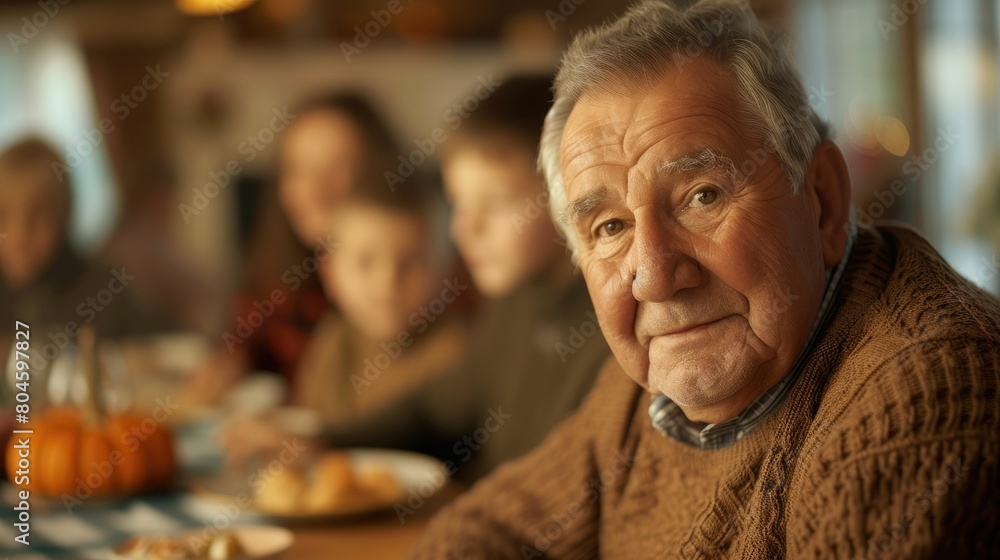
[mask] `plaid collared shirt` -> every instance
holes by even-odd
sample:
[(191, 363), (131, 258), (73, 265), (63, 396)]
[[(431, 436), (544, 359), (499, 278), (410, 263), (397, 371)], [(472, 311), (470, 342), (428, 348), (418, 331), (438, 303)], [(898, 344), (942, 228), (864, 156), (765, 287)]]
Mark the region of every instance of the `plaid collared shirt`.
[(825, 292), (810, 333), (803, 348), (788, 374), (780, 381), (762, 394), (736, 417), (718, 424), (707, 424), (688, 420), (680, 407), (666, 396), (658, 396), (653, 398), (648, 410), (653, 426), (664, 435), (682, 442), (705, 450), (718, 449), (736, 442), (751, 431), (772, 411), (782, 402), (798, 377), (814, 344), (834, 313), (833, 303), (857, 235), (856, 226), (852, 218), (846, 247), (841, 260), (833, 269), (828, 269)]

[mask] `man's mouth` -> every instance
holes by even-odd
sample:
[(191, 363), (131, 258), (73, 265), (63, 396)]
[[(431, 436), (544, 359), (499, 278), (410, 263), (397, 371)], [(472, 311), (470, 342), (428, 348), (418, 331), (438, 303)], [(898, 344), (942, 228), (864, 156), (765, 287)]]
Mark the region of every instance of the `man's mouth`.
[(727, 315), (717, 319), (688, 323), (678, 326), (653, 334), (649, 335), (645, 342), (647, 347), (653, 339), (662, 337), (679, 339), (688, 336), (694, 336), (710, 329), (720, 323), (736, 315)]

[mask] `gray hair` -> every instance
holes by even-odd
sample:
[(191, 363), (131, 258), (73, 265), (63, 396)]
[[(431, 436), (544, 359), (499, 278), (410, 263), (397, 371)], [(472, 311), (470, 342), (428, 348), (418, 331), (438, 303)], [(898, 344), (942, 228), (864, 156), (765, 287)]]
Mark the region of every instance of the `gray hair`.
[(554, 103), (545, 120), (540, 147), (538, 164), (547, 181), (552, 215), (575, 255), (576, 243), (565, 217), (566, 197), (560, 167), (560, 145), (565, 125), (574, 106), (584, 93), (593, 90), (612, 95), (627, 95), (625, 83), (652, 86), (667, 68), (682, 66), (702, 54), (712, 57), (727, 65), (743, 103), (741, 116), (750, 134), (778, 159), (794, 193), (800, 193), (806, 167), (817, 145), (829, 136), (829, 129), (811, 107), (782, 35), (763, 27), (744, 0), (644, 0), (629, 8), (621, 18), (578, 35), (564, 54), (554, 86)]

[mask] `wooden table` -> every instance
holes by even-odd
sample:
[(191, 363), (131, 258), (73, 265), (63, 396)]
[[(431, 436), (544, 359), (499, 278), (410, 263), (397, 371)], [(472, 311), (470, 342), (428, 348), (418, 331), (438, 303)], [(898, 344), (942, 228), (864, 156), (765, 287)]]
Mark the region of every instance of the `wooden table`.
[(392, 513), (388, 515), (357, 522), (324, 527), (297, 528), (293, 530), (295, 541), (291, 549), (285, 554), (284, 558), (297, 560), (326, 559), (405, 559), (422, 534), (427, 524), (427, 518), (408, 520), (406, 524), (401, 525)]
[(351, 521), (326, 525), (295, 527), (291, 528), (295, 536), (295, 541), (291, 549), (282, 558), (286, 560), (384, 559), (388, 560), (405, 558), (423, 534), (432, 515), (449, 501), (462, 492), (463, 487), (455, 483), (449, 483), (425, 504), (415, 515), (406, 517), (402, 524), (394, 512), (390, 511), (370, 515)]

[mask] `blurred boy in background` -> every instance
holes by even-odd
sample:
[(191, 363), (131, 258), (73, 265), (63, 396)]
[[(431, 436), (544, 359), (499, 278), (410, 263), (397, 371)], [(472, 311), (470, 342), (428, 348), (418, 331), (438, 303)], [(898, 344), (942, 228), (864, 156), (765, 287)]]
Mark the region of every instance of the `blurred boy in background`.
[(550, 77), (513, 78), (496, 89), (442, 146), (443, 170), (447, 195), (453, 207), (450, 231), (473, 276), (475, 287), (490, 299), (473, 332), (469, 352), (460, 365), (408, 397), (388, 406), (379, 415), (328, 431), (325, 442), (335, 446), (394, 447), (432, 453), (444, 460), (449, 470), (467, 480), (478, 478), (502, 462), (525, 454), (578, 405), (610, 352), (596, 324), (586, 286), (576, 271), (548, 214), (544, 184), (534, 168), (541, 128), (550, 100)]
[[(333, 251), (322, 263), (321, 274), (327, 295), (340, 312), (329, 311), (319, 323), (300, 362), (293, 403), (317, 412), (323, 425), (331, 429), (369, 418), (455, 365), (464, 351), (464, 326), (452, 318), (444, 301), (433, 303), (440, 297), (453, 302), (459, 294), (449, 294), (450, 287), (439, 279), (447, 248), (433, 221), (440, 213), (425, 191), (414, 183), (392, 193), (381, 182), (364, 184), (348, 193), (332, 214), (332, 225), (328, 241)], [(231, 460), (240, 461), (245, 455), (263, 447), (281, 446), (285, 433), (266, 416), (236, 420), (224, 429), (224, 442)], [(428, 317), (427, 308), (440, 312)]]
[[(16, 330), (29, 330), (31, 347), (30, 360), (33, 392), (32, 409), (44, 409), (49, 398), (60, 401), (77, 397), (69, 387), (52, 381), (53, 363), (68, 356), (71, 360), (81, 328), (91, 325), (101, 337), (118, 339), (168, 330), (171, 326), (165, 315), (156, 312), (139, 294), (139, 285), (146, 280), (137, 271), (96, 261), (88, 262), (73, 249), (70, 242), (70, 226), (72, 210), (72, 192), (66, 176), (60, 177), (60, 170), (66, 170), (65, 163), (47, 143), (37, 139), (26, 139), (10, 146), (0, 154), (0, 371), (3, 375), (0, 390), (6, 404), (13, 405), (8, 393), (15, 381), (11, 352)], [(18, 328), (17, 321), (28, 326)]]
[(321, 274), (328, 297), (338, 305), (342, 319), (328, 312), (303, 357), (302, 382), (297, 389), (297, 402), (320, 411), (330, 425), (365, 418), (455, 365), (464, 350), (464, 328), (443, 306), (441, 315), (427, 318), (420, 312), (445, 289), (441, 277), (447, 245), (433, 222), (441, 214), (421, 187), (411, 185), (392, 193), (380, 181), (352, 191), (333, 214), (331, 236), (334, 249), (331, 258), (324, 262)]
[[(38, 350), (45, 344), (66, 338), (70, 343), (81, 325), (94, 325), (100, 335), (111, 337), (148, 333), (166, 328), (166, 321), (138, 301), (130, 288), (133, 282), (142, 282), (124, 268), (87, 262), (71, 247), (69, 233), (72, 204), (72, 192), (66, 176), (60, 178), (57, 169), (67, 169), (60, 156), (46, 142), (36, 139), (26, 139), (11, 145), (0, 154), (0, 333), (9, 337), (15, 329), (15, 320), (30, 324)], [(5, 343), (2, 352), (9, 350)]]

